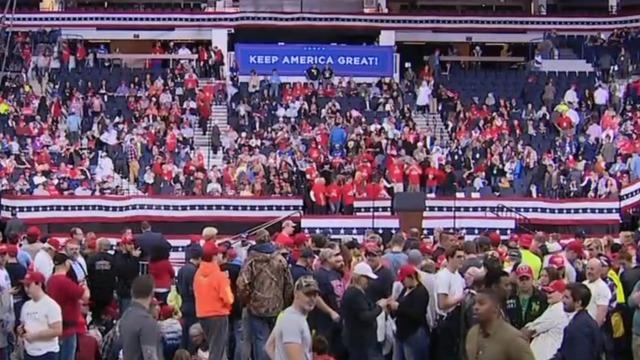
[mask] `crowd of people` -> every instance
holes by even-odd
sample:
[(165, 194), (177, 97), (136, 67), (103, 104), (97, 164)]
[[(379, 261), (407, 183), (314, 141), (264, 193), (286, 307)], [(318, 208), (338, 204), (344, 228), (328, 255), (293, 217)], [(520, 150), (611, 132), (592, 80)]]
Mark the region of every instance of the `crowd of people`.
[(0, 353), (11, 358), (76, 360), (183, 359), (195, 360), (304, 359), (506, 359), (511, 360), (640, 359), (640, 271), (639, 232), (623, 232), (617, 237), (587, 238), (582, 232), (567, 240), (557, 234), (525, 233), (502, 239), (497, 232), (487, 232), (470, 241), (454, 232), (439, 230), (431, 237), (423, 236), (417, 228), (384, 240), (372, 231), (360, 240), (336, 241), (319, 234), (312, 236), (296, 232), (294, 221), (283, 221), (281, 231), (273, 235), (263, 229), (236, 241), (219, 238), (216, 227), (208, 227), (184, 249), (185, 263), (175, 269), (170, 260), (171, 244), (144, 221), (138, 233), (127, 227), (114, 248), (109, 240), (75, 227), (64, 237), (52, 237), (14, 217), (4, 225), (5, 240), (0, 247)]
[[(521, 96), (499, 97), (491, 93), (480, 99), (463, 99), (453, 83), (445, 87), (439, 50), (428, 56), (424, 68), (417, 73), (409, 66), (400, 83), (388, 78), (369, 84), (337, 76), (330, 67), (309, 67), (305, 83), (283, 83), (275, 68), (271, 76), (261, 77), (254, 73), (247, 82), (241, 82), (235, 62), (230, 64), (227, 89), (199, 88), (199, 76), (221, 76), (224, 63), (219, 49), (200, 46), (192, 50), (183, 44), (157, 43), (151, 53), (199, 54), (194, 62), (177, 61), (171, 69), (161, 60), (149, 60), (146, 71), (124, 69), (96, 55), (118, 50), (101, 46), (88, 50), (81, 41), (61, 40), (53, 35), (13, 32), (10, 41), (26, 55), (19, 57), (22, 76), (4, 78), (0, 103), (0, 167), (2, 192), (15, 194), (68, 195), (143, 193), (169, 195), (262, 195), (305, 196), (307, 208), (318, 213), (349, 212), (356, 198), (392, 197), (396, 191), (422, 191), (436, 195), (452, 196), (455, 192), (559, 198), (615, 198), (622, 187), (640, 177), (638, 92), (640, 85), (621, 75), (605, 79), (602, 74), (589, 84), (556, 84), (553, 77), (541, 84), (542, 73), (531, 73), (521, 86)], [(224, 165), (207, 167), (207, 149), (196, 148), (193, 141), (198, 128), (204, 129), (214, 153), (222, 149)], [(229, 131), (222, 134), (217, 123), (208, 133), (212, 103), (229, 103)], [(435, 127), (419, 128), (414, 120), (425, 112), (438, 113), (447, 132), (438, 134)], [(447, 65), (448, 72), (472, 71)], [(34, 83), (44, 84), (38, 96)]]

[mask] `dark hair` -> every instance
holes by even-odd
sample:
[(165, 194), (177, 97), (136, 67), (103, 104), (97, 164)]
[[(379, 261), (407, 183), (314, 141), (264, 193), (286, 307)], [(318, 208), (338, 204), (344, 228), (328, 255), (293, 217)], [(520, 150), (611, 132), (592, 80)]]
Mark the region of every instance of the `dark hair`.
[(145, 221), (144, 220), (141, 224), (141, 230), (146, 231), (146, 230), (150, 230), (151, 228), (151, 226), (149, 222)]
[(501, 298), (497, 292), (495, 290), (487, 288), (483, 288), (477, 291), (477, 296), (483, 295), (487, 297), (494, 305), (499, 306), (501, 303)]
[(591, 292), (587, 286), (581, 283), (571, 283), (565, 288), (569, 291), (574, 302), (580, 302), (582, 307), (586, 307), (589, 303), (591, 299)]
[(462, 247), (465, 254), (477, 254), (478, 252), (478, 250), (475, 242), (469, 241), (467, 241), (463, 243)]
[(489, 269), (487, 269), (487, 272), (485, 276), (485, 288), (491, 288), (500, 284), (500, 279), (504, 277), (509, 277), (509, 273), (503, 270)]
[(402, 234), (400, 233), (395, 233), (392, 237), (389, 244), (389, 247), (398, 246), (403, 246), (405, 242), (405, 240)]
[(561, 279), (560, 274), (560, 273), (556, 267), (552, 266), (548, 266), (543, 269), (546, 271), (549, 278), (549, 282), (550, 282)]
[(457, 245), (456, 246), (452, 246), (448, 248), (445, 252), (446, 259), (450, 259), (454, 257), (457, 252), (464, 252), (461, 246)]
[(314, 335), (312, 341), (312, 351), (317, 355), (324, 355), (328, 354), (329, 349), (329, 345), (327, 339), (324, 337), (320, 335)]
[(153, 295), (155, 286), (153, 278), (149, 275), (142, 275), (135, 278), (131, 286), (131, 294), (133, 299), (145, 299), (150, 297)]

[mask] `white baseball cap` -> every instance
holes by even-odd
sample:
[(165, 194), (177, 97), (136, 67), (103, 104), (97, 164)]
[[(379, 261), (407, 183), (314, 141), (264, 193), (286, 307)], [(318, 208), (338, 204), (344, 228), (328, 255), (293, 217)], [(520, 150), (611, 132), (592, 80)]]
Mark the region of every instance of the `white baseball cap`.
[(353, 270), (353, 274), (363, 276), (365, 276), (371, 279), (377, 279), (378, 277), (373, 271), (371, 267), (367, 263), (363, 262), (357, 263)]

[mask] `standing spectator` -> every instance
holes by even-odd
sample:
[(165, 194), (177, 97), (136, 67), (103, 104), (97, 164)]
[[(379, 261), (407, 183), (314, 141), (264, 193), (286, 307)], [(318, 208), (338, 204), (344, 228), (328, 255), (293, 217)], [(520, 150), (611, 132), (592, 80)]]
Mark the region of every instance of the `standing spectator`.
[(118, 328), (122, 342), (122, 351), (123, 359), (132, 360), (163, 359), (163, 350), (160, 330), (157, 322), (153, 317), (150, 311), (151, 304), (154, 293), (154, 287), (153, 280), (149, 275), (144, 275), (136, 278), (133, 282), (131, 287), (132, 303), (122, 316), (118, 324)]
[(314, 89), (318, 89), (319, 81), (321, 77), (321, 73), (316, 64), (313, 64), (311, 67), (306, 70), (306, 76), (309, 81), (313, 83)]
[(113, 302), (113, 295), (116, 288), (116, 270), (114, 266), (114, 256), (109, 253), (111, 244), (108, 239), (102, 238), (97, 241), (98, 252), (89, 258), (87, 263), (88, 271), (88, 282), (90, 291), (92, 295), (92, 320), (100, 322), (105, 308)]
[(148, 222), (144, 221), (141, 224), (142, 233), (134, 235), (134, 239), (136, 247), (140, 249), (142, 253), (140, 260), (149, 261), (151, 254), (155, 248), (159, 248), (164, 250), (168, 252), (171, 250), (171, 246), (162, 233), (152, 231), (151, 225)]
[(267, 342), (265, 351), (271, 359), (312, 359), (312, 341), (311, 332), (306, 317), (315, 307), (319, 292), (318, 283), (310, 276), (304, 276), (297, 280), (294, 286), (294, 299), (292, 305), (285, 309), (279, 317), (273, 330)]
[(588, 261), (586, 275), (587, 279), (582, 283), (590, 290), (590, 300), (588, 304), (586, 304), (586, 310), (593, 318), (599, 326), (603, 325), (606, 319), (610, 301), (612, 296), (611, 291), (601, 276), (602, 270), (602, 265), (599, 259), (593, 258)]
[(193, 281), (203, 255), (201, 247), (194, 247), (189, 249), (187, 254), (188, 262), (180, 268), (177, 275), (176, 284), (177, 290), (182, 299), (181, 311), (183, 320), (183, 330), (182, 347), (188, 349), (190, 348), (188, 332), (192, 325), (197, 322), (196, 311), (195, 298), (193, 286)]
[(54, 267), (54, 272), (47, 282), (46, 287), (47, 292), (51, 298), (57, 302), (60, 307), (62, 312), (63, 330), (60, 340), (60, 360), (75, 360), (77, 344), (77, 336), (80, 325), (79, 322), (82, 317), (80, 306), (80, 302), (89, 300), (90, 293), (85, 283), (79, 285), (71, 279), (67, 275), (71, 267), (71, 259), (64, 253), (56, 253), (53, 259)]
[(21, 249), (27, 252), (30, 256), (32, 260), (35, 260), (36, 254), (39, 252), (43, 245), (44, 244), (38, 240), (40, 240), (41, 232), (39, 228), (35, 226), (32, 226), (27, 229), (26, 238), (26, 244), (22, 245)]
[(632, 331), (632, 346), (633, 360), (640, 360), (640, 281), (635, 283), (635, 285), (627, 298), (627, 302), (631, 310), (633, 310)]
[(547, 293), (549, 306), (542, 315), (533, 321), (526, 324), (522, 332), (532, 339), (530, 346), (536, 360), (546, 360), (552, 358), (559, 348), (562, 341), (564, 329), (569, 322), (569, 318), (563, 309), (562, 297), (567, 286), (563, 280), (555, 280), (542, 289)]
[(349, 354), (349, 359), (383, 360), (382, 352), (378, 345), (376, 330), (376, 320), (387, 306), (387, 299), (380, 299), (375, 304), (365, 292), (370, 281), (378, 278), (367, 263), (361, 262), (354, 267), (352, 275), (351, 284), (344, 293), (341, 306), (341, 311), (344, 321), (343, 340)]
[(263, 350), (269, 335), (275, 324), (276, 316), (292, 301), (293, 289), (292, 277), (286, 261), (278, 251), (267, 235), (258, 239), (255, 246), (251, 249), (253, 253), (244, 265), (238, 278), (238, 294), (248, 310), (253, 353), (257, 360), (263, 360), (267, 358)]
[(295, 263), (291, 265), (290, 270), (292, 276), (292, 280), (294, 283), (300, 278), (304, 276), (312, 275), (312, 267), (315, 256), (312, 249), (308, 247), (304, 247), (301, 252), (299, 256)]
[(547, 304), (546, 297), (534, 286), (533, 277), (533, 271), (529, 265), (521, 264), (516, 268), (515, 272), (517, 279), (517, 284), (516, 293), (506, 301), (506, 315), (508, 320), (515, 328), (520, 329), (526, 324), (535, 320), (546, 310)]
[(317, 334), (324, 337), (329, 341), (331, 352), (334, 356), (342, 352), (342, 340), (340, 336), (340, 326), (338, 322), (340, 319), (340, 303), (344, 293), (344, 285), (341, 273), (343, 271), (344, 261), (340, 252), (330, 248), (321, 249), (319, 256), (320, 268), (314, 272), (314, 277), (319, 284), (320, 294), (322, 301), (327, 307), (322, 307), (319, 301), (317, 308), (310, 314), (310, 323)]
[(238, 297), (237, 286), (237, 282), (242, 266), (242, 261), (239, 260), (235, 249), (230, 248), (224, 253), (223, 262), (220, 269), (228, 274), (231, 288), (234, 300), (232, 306), (231, 312), (229, 316), (230, 332), (231, 330), (229, 345), (229, 353), (233, 359), (241, 359), (243, 339), (242, 318), (242, 303)]
[(43, 289), (46, 278), (42, 273), (36, 272), (29, 272), (23, 282), (26, 291), (30, 299), (23, 306), (21, 314), (21, 324), (17, 330), (17, 334), (24, 342), (24, 356), (25, 360), (58, 360), (60, 351), (59, 338), (63, 333), (63, 321), (61, 308), (56, 302), (45, 293)]
[[(84, 282), (87, 276), (87, 267), (86, 262), (84, 258), (80, 253), (81, 246), (82, 240), (78, 240), (78, 235), (74, 235), (72, 238), (66, 241), (64, 246), (65, 252), (68, 256), (71, 262), (71, 267), (69, 270), (68, 276), (77, 283)], [(78, 228), (74, 228), (74, 231), (78, 231), (83, 232)], [(81, 236), (84, 238), (84, 235)]]
[(571, 360), (575, 359), (586, 360), (596, 360), (600, 359), (604, 349), (602, 335), (599, 326), (593, 318), (586, 310), (587, 305), (591, 302), (591, 293), (589, 289), (585, 284), (573, 283), (568, 285), (563, 296), (563, 306), (566, 313), (573, 314), (568, 324), (564, 329), (562, 341), (560, 347), (552, 360)]
[(152, 253), (148, 268), (148, 273), (153, 277), (155, 286), (155, 298), (159, 300), (162, 304), (166, 304), (169, 293), (175, 277), (175, 271), (169, 259), (170, 253), (163, 248), (156, 247)]
[(464, 252), (460, 246), (451, 246), (445, 251), (445, 255), (447, 263), (436, 275), (436, 301), (438, 317), (435, 338), (436, 339), (435, 354), (435, 359), (446, 358), (450, 356), (457, 357), (457, 345), (459, 340), (460, 306), (459, 306), (464, 299), (464, 293), (465, 282), (462, 276), (460, 275), (459, 270), (465, 258)]
[(134, 279), (138, 276), (140, 269), (139, 261), (140, 251), (134, 248), (133, 238), (128, 235), (124, 235), (119, 244), (114, 256), (114, 264), (116, 279), (116, 294), (118, 298), (118, 306), (121, 314), (124, 313), (130, 304), (131, 300), (131, 289)]
[(4, 230), (4, 235), (7, 239), (11, 233), (15, 233), (20, 234), (24, 233), (25, 225), (22, 219), (18, 218), (18, 213), (15, 209), (11, 209), (11, 218), (6, 222)]
[(406, 264), (400, 268), (397, 280), (403, 285), (403, 289), (399, 295), (397, 300), (390, 300), (388, 305), (390, 310), (396, 317), (396, 340), (394, 348), (394, 352), (399, 352), (396, 358), (413, 359), (429, 359), (429, 332), (427, 324), (427, 308), (429, 300), (429, 295), (427, 291), (420, 282), (418, 271), (413, 265)]
[(290, 220), (285, 220), (282, 224), (282, 231), (276, 236), (275, 240), (275, 244), (282, 247), (293, 247), (293, 240), (292, 236), (295, 231), (295, 223)]
[(47, 280), (53, 273), (54, 266), (53, 259), (54, 255), (58, 252), (62, 250), (62, 247), (59, 240), (55, 238), (50, 238), (36, 255), (34, 259), (34, 267), (36, 271), (44, 275)]
[(205, 333), (209, 346), (209, 360), (220, 360), (225, 356), (228, 337), (228, 317), (230, 313), (233, 302), (233, 296), (228, 275), (222, 272), (219, 265), (221, 251), (214, 242), (207, 242), (203, 247), (203, 258), (195, 275), (193, 285), (195, 298), (196, 310), (196, 314)]
[(280, 94), (280, 87), (282, 82), (279, 75), (277, 71), (278, 70), (274, 68), (270, 77), (269, 82), (269, 96), (276, 99), (279, 98)]
[(322, 77), (323, 87), (327, 87), (333, 83), (334, 76), (334, 72), (330, 64), (326, 64), (322, 71)]
[(27, 268), (18, 262), (17, 258), (18, 248), (14, 245), (7, 245), (7, 263), (5, 264), (5, 268), (10, 278), (13, 296), (14, 319), (19, 320), (22, 306), (27, 300), (27, 295), (22, 282), (27, 273)]
[(391, 271), (394, 277), (398, 272), (400, 268), (407, 264), (408, 260), (408, 255), (403, 251), (405, 247), (405, 240), (402, 234), (396, 233), (391, 239), (388, 245), (389, 247), (389, 252), (382, 256), (382, 261), (388, 263)]
[(501, 316), (501, 304), (499, 296), (487, 289), (483, 289), (478, 293), (474, 307), (474, 311), (477, 315), (478, 320), (478, 324), (473, 326), (467, 335), (466, 346), (467, 358), (477, 360), (534, 360), (534, 357), (528, 344), (519, 332), (505, 321)]

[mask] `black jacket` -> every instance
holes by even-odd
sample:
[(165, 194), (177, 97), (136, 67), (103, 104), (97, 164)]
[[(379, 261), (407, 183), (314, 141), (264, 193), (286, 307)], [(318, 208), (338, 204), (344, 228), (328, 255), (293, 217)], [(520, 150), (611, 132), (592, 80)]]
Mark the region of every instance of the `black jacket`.
[(625, 296), (625, 299), (629, 297), (635, 285), (640, 279), (640, 264), (630, 269), (622, 272), (620, 276), (620, 280), (622, 284)]
[(528, 303), (527, 309), (524, 309), (525, 312), (523, 317), (523, 312), (518, 295), (515, 295), (509, 298), (506, 303), (506, 314), (512, 326), (520, 330), (525, 325), (541, 316), (548, 306), (547, 297), (538, 290), (534, 289), (533, 293)]
[(141, 259), (147, 261), (164, 259), (168, 258), (171, 249), (171, 245), (165, 238), (163, 234), (151, 231), (146, 231), (142, 233), (134, 235), (135, 244), (141, 251)]
[(103, 298), (107, 300), (111, 299), (116, 286), (116, 277), (114, 256), (105, 252), (99, 252), (92, 256), (87, 260), (88, 282), (93, 299)]
[(377, 346), (377, 327), (376, 318), (382, 312), (382, 308), (372, 302), (368, 296), (358, 288), (351, 286), (345, 292), (342, 299), (341, 314), (344, 324), (344, 328), (343, 336), (345, 345), (349, 348), (354, 347), (360, 347), (365, 348)]
[(603, 343), (602, 332), (593, 318), (588, 314), (586, 310), (580, 310), (574, 316), (564, 330), (563, 339), (560, 348), (552, 360), (599, 360), (604, 348)]
[(395, 310), (397, 330), (396, 335), (401, 340), (406, 340), (412, 336), (421, 328), (427, 328), (426, 316), (429, 297), (427, 290), (420, 283), (419, 285), (408, 294), (406, 294), (406, 288), (402, 290), (402, 291), (398, 298), (399, 307)]
[(139, 274), (139, 259), (129, 254), (116, 251), (114, 258), (114, 264), (116, 279), (116, 292), (119, 298), (131, 298), (131, 285), (133, 281)]
[(188, 262), (183, 266), (182, 266), (178, 272), (176, 279), (176, 284), (177, 290), (181, 297), (182, 301), (181, 311), (184, 316), (190, 316), (195, 317), (195, 299), (194, 295), (193, 282), (197, 268), (192, 262)]

